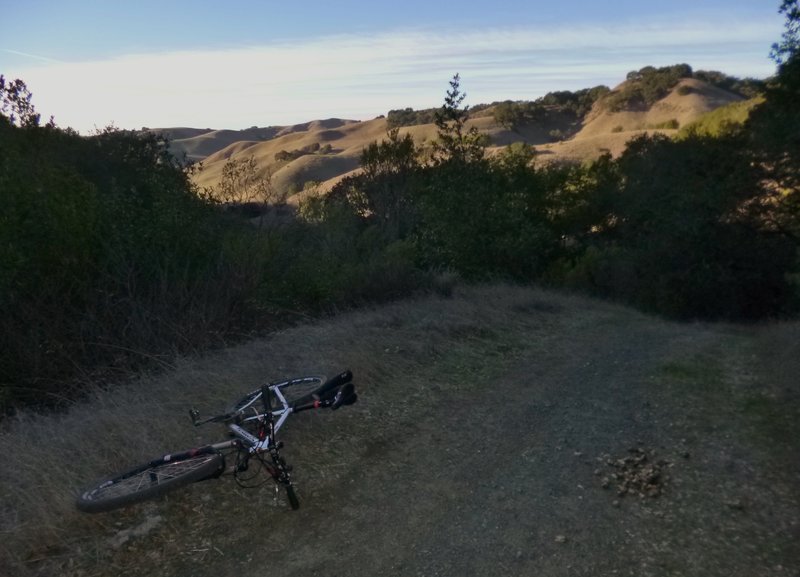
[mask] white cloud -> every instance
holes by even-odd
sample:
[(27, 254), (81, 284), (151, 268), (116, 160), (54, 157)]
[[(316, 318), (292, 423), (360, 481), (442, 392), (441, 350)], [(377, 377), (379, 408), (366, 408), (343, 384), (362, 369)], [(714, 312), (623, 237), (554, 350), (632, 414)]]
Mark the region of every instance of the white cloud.
[(433, 32), (429, 30), (405, 30), (366, 35), (342, 35), (303, 41), (231, 49), (135, 55), (87, 62), (43, 62), (8, 72), (6, 76), (23, 78), (34, 94), (34, 103), (44, 116), (54, 114), (58, 124), (86, 131), (112, 122), (123, 128), (182, 126), (238, 128), (254, 125), (287, 124), (330, 116), (369, 118), (393, 108), (438, 106), (452, 74), (460, 72), (471, 104), (502, 99), (534, 99), (549, 90), (576, 89), (602, 83), (612, 84), (622, 80), (627, 71), (646, 65), (665, 65), (685, 61), (697, 69), (718, 69), (737, 76), (767, 76), (775, 69), (767, 57), (771, 41), (780, 35), (773, 19), (759, 22), (667, 23), (653, 24), (629, 23), (610, 28), (579, 26), (544, 29), (522, 28), (456, 32)]

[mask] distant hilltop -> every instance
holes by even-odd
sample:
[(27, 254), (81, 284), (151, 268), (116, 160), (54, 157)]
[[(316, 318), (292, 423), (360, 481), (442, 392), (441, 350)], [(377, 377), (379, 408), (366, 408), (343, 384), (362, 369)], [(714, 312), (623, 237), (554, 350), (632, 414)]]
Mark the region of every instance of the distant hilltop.
[[(673, 135), (721, 107), (737, 106), (741, 118), (742, 102), (759, 97), (764, 82), (753, 79), (740, 79), (713, 71), (694, 71), (686, 63), (663, 68), (647, 67), (632, 72), (616, 87), (599, 86), (574, 92), (566, 91), (552, 92), (535, 101), (507, 101), (473, 106), (469, 123), (486, 136), (489, 154), (512, 143), (523, 142), (534, 146), (540, 161), (582, 161), (595, 158), (606, 152), (618, 156), (631, 138), (644, 132), (659, 132)], [(405, 108), (368, 121), (332, 118), (288, 126), (254, 127), (242, 130), (220, 130), (189, 128), (145, 129), (166, 134), (175, 154), (204, 165), (194, 178), (199, 186), (214, 187), (220, 180), (223, 166), (230, 159), (253, 158), (264, 175), (271, 174), (274, 187), (290, 199), (310, 183), (317, 183), (324, 190), (348, 174), (359, 169), (361, 150), (370, 143), (382, 139), (389, 128), (400, 127), (401, 134), (410, 133), (419, 143), (437, 138), (432, 116), (436, 109), (416, 110)]]

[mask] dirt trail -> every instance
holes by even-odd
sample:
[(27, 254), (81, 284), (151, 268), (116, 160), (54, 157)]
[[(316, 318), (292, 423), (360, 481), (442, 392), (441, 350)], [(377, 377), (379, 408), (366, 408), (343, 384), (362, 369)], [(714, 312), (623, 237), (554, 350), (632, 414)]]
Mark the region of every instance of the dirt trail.
[[(287, 456), (295, 466), (302, 508), (294, 513), (268, 491), (231, 493), (227, 483), (209, 491), (198, 484), (184, 496), (146, 506), (135, 520), (158, 514), (165, 519), (159, 528), (111, 557), (123, 574), (221, 575), (344, 576), (404, 575), (447, 576), (481, 575), (800, 576), (800, 466), (797, 459), (797, 385), (764, 367), (775, 361), (759, 347), (758, 330), (733, 327), (671, 324), (603, 304), (514, 291), (513, 296), (480, 314), (484, 294), (473, 293), (468, 308), (455, 310), (445, 300), (417, 318), (400, 308), (377, 317), (367, 314), (349, 320), (352, 329), (364, 334), (362, 357), (352, 356), (356, 376), (364, 363), (360, 404), (334, 414), (315, 415), (287, 426)], [(650, 466), (650, 488), (659, 496), (619, 495), (620, 459), (627, 459), (633, 468)], [(382, 362), (390, 375), (379, 376)]]
[[(376, 411), (372, 430), (362, 428), (352, 444), (364, 448), (360, 455), (343, 458), (348, 470), (307, 500), (307, 508), (296, 515), (279, 514), (278, 546), (252, 551), (231, 574), (254, 575), (265, 565), (283, 575), (641, 575), (797, 575), (800, 508), (791, 484), (797, 481), (797, 463), (782, 462), (740, 433), (741, 422), (727, 420), (729, 408), (694, 403), (724, 400), (725, 393), (682, 390), (722, 383), (726, 352), (734, 357), (739, 337), (726, 331), (673, 325), (635, 317), (625, 320), (594, 315), (584, 319), (556, 318), (553, 332), (486, 381), (407, 383), (405, 387), (429, 387), (428, 393), (404, 400), (402, 393), (387, 395), (367, 387), (363, 401)], [(615, 471), (606, 462), (633, 454), (631, 448), (655, 452), (652, 461), (665, 460), (660, 497), (618, 496), (614, 486), (602, 489), (602, 480)], [(400, 414), (379, 408), (384, 403), (409, 403), (408, 411)], [(207, 574), (218, 574), (228, 562), (220, 559)], [(693, 380), (670, 378), (670, 371)]]

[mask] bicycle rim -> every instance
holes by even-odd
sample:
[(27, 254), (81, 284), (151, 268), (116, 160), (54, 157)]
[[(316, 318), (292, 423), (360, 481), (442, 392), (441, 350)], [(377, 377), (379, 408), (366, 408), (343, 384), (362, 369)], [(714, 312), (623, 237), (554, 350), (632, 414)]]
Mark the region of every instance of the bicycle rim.
[(220, 472), (224, 466), (224, 457), (216, 452), (205, 452), (198, 454), (183, 454), (173, 457), (165, 457), (103, 481), (82, 493), (78, 499), (77, 506), (80, 510), (87, 512), (100, 512), (107, 511), (156, 497), (193, 482), (210, 477)]
[(276, 383), (277, 387), (288, 403), (291, 404), (299, 400), (312, 396), (322, 385), (325, 381), (325, 378), (320, 376), (306, 376), (285, 381), (281, 383)]

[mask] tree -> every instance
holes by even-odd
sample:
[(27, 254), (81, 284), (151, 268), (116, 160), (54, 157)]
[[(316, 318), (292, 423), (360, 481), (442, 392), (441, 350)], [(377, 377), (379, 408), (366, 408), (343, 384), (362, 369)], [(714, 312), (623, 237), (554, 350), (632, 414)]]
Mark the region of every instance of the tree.
[(392, 240), (404, 238), (413, 226), (414, 218), (413, 202), (411, 196), (411, 180), (419, 168), (418, 156), (419, 152), (410, 133), (400, 138), (398, 127), (387, 131), (387, 139), (369, 144), (362, 152), (361, 159), (362, 174), (346, 177), (335, 186), (329, 195), (332, 202), (345, 202), (358, 215), (376, 224), (386, 238)]
[(783, 65), (797, 56), (800, 49), (800, 0), (783, 0), (779, 12), (786, 15), (787, 20), (781, 42), (772, 44), (771, 56), (779, 65)]
[(744, 134), (731, 134), (720, 138), (691, 136), (676, 142), (662, 135), (639, 137), (630, 141), (626, 150), (615, 164), (621, 176), (616, 193), (603, 199), (594, 214), (604, 219), (593, 228), (598, 231), (595, 241), (602, 239), (602, 251), (588, 254), (594, 268), (589, 274), (596, 289), (644, 308), (675, 317), (755, 319), (781, 312), (792, 297), (787, 273), (793, 272), (796, 243), (773, 226), (774, 204), (763, 184), (766, 164), (752, 162)]
[[(23, 81), (19, 79), (12, 81), (7, 81), (3, 75), (0, 75), (0, 115), (5, 117), (9, 120), (10, 124), (22, 127), (38, 127), (40, 123), (40, 114), (37, 113), (32, 103), (32, 94)], [(48, 127), (56, 127), (52, 117), (51, 117), (47, 124)]]
[(769, 189), (771, 193), (769, 204), (775, 208), (773, 215), (773, 225), (800, 240), (800, 109), (797, 105), (800, 100), (800, 0), (783, 0), (779, 11), (786, 16), (785, 29), (780, 42), (773, 45), (772, 56), (778, 65), (778, 74), (768, 82), (765, 102), (752, 112), (745, 128), (751, 140), (750, 146), (758, 162), (768, 169)]
[(436, 112), (435, 121), (438, 131), (438, 139), (433, 148), (433, 159), (435, 164), (439, 164), (449, 161), (460, 163), (468, 163), (482, 159), (484, 155), (484, 149), (483, 140), (476, 127), (465, 128), (469, 115), (469, 106), (462, 106), (467, 94), (460, 91), (460, 77), (457, 73), (450, 82), (450, 89), (446, 92), (445, 101), (441, 108)]
[(220, 200), (225, 203), (238, 204), (253, 202), (265, 204), (269, 202), (274, 202), (279, 199), (271, 180), (271, 173), (268, 169), (264, 171), (259, 171), (259, 167), (253, 156), (240, 160), (231, 157), (222, 168), (222, 176), (217, 188), (217, 193)]
[(525, 118), (520, 106), (516, 103), (509, 100), (496, 104), (493, 111), (493, 116), (496, 122), (508, 130), (516, 131), (519, 126), (524, 122)]

